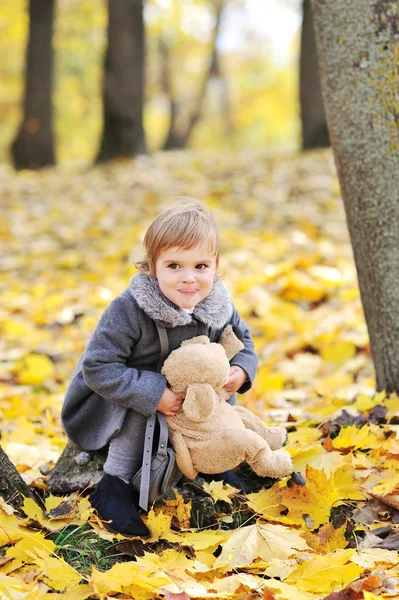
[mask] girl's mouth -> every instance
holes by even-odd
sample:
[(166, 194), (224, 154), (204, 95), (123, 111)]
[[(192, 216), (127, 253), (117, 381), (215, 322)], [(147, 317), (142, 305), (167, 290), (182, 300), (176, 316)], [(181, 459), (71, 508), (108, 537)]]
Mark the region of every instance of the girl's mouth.
[(190, 295), (196, 294), (197, 290), (193, 290), (189, 289), (191, 290), (180, 289), (179, 292), (183, 294)]

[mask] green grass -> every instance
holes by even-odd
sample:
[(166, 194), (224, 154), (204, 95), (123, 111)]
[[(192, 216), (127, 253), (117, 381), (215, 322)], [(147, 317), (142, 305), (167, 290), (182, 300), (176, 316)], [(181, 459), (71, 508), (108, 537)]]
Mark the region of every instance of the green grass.
[(120, 552), (117, 548), (117, 543), (112, 543), (102, 539), (95, 535), (89, 524), (83, 524), (79, 526), (67, 526), (55, 533), (48, 536), (56, 545), (55, 553), (62, 558), (82, 575), (89, 575), (93, 566), (102, 571), (108, 570), (117, 562), (131, 560), (131, 558)]

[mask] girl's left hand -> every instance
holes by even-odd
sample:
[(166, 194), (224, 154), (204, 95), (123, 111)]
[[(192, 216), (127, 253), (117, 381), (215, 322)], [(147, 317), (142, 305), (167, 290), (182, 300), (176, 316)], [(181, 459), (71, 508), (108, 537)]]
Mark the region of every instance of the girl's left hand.
[(244, 382), (248, 380), (247, 374), (241, 367), (237, 366), (231, 366), (230, 371), (229, 378), (227, 383), (224, 387), (229, 394), (233, 394), (242, 386)]

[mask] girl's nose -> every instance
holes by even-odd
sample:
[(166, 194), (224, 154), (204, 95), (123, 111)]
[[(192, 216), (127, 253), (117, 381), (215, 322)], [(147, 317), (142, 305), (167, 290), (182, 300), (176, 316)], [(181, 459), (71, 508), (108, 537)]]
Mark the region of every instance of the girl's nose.
[(193, 275), (192, 271), (186, 271), (183, 275), (183, 281), (188, 283), (190, 282), (194, 282), (195, 280), (194, 273)]

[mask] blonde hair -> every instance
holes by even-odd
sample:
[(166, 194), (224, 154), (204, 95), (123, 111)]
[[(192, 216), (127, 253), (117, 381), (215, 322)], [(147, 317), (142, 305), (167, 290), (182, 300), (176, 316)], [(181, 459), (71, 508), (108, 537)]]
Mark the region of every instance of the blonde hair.
[(200, 244), (207, 244), (209, 251), (216, 259), (216, 268), (219, 264), (220, 250), (219, 236), (217, 226), (211, 215), (201, 203), (189, 197), (176, 197), (173, 201), (186, 201), (187, 203), (172, 206), (161, 212), (149, 227), (145, 235), (143, 243), (145, 251), (144, 260), (135, 263), (136, 269), (151, 275), (155, 275), (156, 260), (161, 252), (173, 247), (178, 247), (190, 249)]

